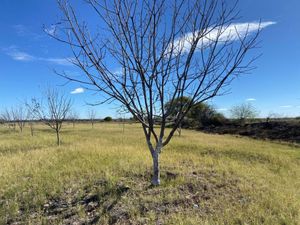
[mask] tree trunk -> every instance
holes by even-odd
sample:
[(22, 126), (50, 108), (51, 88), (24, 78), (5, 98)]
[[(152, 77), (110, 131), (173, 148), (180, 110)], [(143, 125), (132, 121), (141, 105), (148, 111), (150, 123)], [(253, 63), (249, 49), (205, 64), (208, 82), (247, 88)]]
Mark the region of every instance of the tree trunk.
[(179, 136), (180, 138), (181, 136), (181, 131), (182, 130), (181, 126), (182, 128), (181, 124), (182, 123), (180, 123), (177, 129)]
[(33, 124), (30, 124), (31, 137), (32, 136), (34, 136)]
[(59, 131), (56, 131), (57, 143), (58, 147), (60, 144), (60, 140)]
[(156, 150), (152, 152), (153, 166), (153, 173), (152, 182), (151, 180), (152, 185), (156, 186), (160, 185), (160, 176), (159, 159), (159, 152), (157, 148)]

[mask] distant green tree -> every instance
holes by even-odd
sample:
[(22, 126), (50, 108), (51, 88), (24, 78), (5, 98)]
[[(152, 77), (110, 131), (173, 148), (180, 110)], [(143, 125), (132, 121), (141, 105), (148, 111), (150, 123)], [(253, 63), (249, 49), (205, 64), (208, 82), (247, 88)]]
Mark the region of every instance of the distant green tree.
[(226, 120), (225, 116), (221, 113), (217, 112), (215, 108), (212, 106), (205, 103), (199, 103), (201, 104), (194, 105), (191, 110), (190, 113), (190, 117), (194, 122), (195, 123), (194, 126), (200, 127), (214, 125), (216, 126), (224, 124)]
[(183, 111), (187, 106), (191, 100), (189, 97), (188, 97), (182, 96), (184, 97), (179, 97), (175, 99), (173, 100), (175, 101), (170, 101), (165, 104), (165, 110), (168, 111), (169, 111), (169, 116), (176, 116), (178, 112), (179, 112), (182, 107)]
[[(191, 100), (189, 97), (187, 97), (183, 96), (175, 99), (172, 101), (167, 102), (165, 105), (165, 110), (170, 112), (169, 113), (168, 117), (172, 122), (174, 117), (175, 118), (176, 118), (178, 113), (182, 111), (186, 110), (187, 107)], [(179, 136), (181, 136), (181, 132), (182, 126), (186, 124), (187, 123), (186, 119), (183, 119), (179, 124), (178, 128), (177, 129)], [(185, 118), (188, 118), (190, 113), (191, 112), (188, 112)]]
[[(181, 131), (181, 127), (199, 127), (213, 125), (222, 125), (225, 121), (226, 119), (223, 114), (217, 112), (212, 106), (202, 102), (197, 104), (193, 105), (190, 110), (182, 121), (179, 127), (179, 135)], [(171, 104), (169, 101), (165, 106), (166, 110), (170, 109), (170, 114), (169, 116), (170, 118), (175, 117), (180, 110), (180, 108), (185, 109), (190, 101), (191, 100), (187, 97), (183, 96), (174, 100)], [(171, 110), (170, 108), (172, 106)]]
[(104, 118), (104, 120), (105, 122), (109, 122), (113, 120), (112, 117), (108, 116)]

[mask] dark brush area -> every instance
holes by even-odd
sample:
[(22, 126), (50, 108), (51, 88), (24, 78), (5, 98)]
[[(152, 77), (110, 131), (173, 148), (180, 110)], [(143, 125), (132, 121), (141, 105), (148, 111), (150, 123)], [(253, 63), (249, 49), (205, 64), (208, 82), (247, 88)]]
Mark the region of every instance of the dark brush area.
[(250, 123), (243, 125), (236, 123), (229, 123), (218, 126), (208, 126), (199, 128), (199, 130), (209, 133), (226, 134), (230, 134), (246, 136), (253, 137), (251, 138), (265, 139), (291, 142), (299, 144), (300, 142), (300, 122), (295, 120), (289, 121), (281, 121), (259, 122)]

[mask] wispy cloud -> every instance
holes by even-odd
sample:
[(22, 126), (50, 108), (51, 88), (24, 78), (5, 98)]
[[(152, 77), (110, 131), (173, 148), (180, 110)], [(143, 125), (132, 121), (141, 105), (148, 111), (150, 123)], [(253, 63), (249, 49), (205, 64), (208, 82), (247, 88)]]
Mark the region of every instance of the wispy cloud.
[(59, 65), (68, 66), (74, 65), (72, 64), (73, 58), (37, 58), (41, 61), (43, 61)]
[(85, 89), (84, 91), (84, 88), (77, 88), (75, 89), (69, 93), (73, 94), (77, 94), (84, 93)]
[(246, 101), (256, 101), (256, 99), (254, 98), (247, 98)]
[(36, 58), (35, 57), (25, 52), (19, 51), (14, 48), (8, 48), (10, 49), (5, 49), (7, 55), (11, 57), (13, 59), (19, 61), (32, 61)]
[(18, 35), (23, 36), (28, 32), (28, 30), (25, 26), (21, 24), (16, 24), (18, 25), (14, 25), (12, 26), (14, 30), (15, 30)]
[[(261, 29), (268, 27), (277, 23), (269, 20), (268, 22), (262, 22), (238, 23), (232, 24), (228, 26), (223, 27), (209, 28), (207, 29), (207, 33), (203, 33), (204, 37), (199, 40), (198, 48), (199, 50), (208, 47), (212, 44), (217, 40), (220, 44), (230, 41), (236, 41), (243, 38), (247, 35), (254, 33)], [(192, 43), (197, 31), (194, 33), (187, 33), (182, 37), (177, 39), (174, 44), (175, 46), (175, 54), (180, 51), (184, 53), (184, 52), (188, 52), (191, 47), (191, 43)]]
[(228, 111), (228, 109), (226, 108), (218, 108), (217, 111)]
[(18, 36), (25, 37), (23, 36), (28, 36), (34, 39), (39, 39), (45, 36), (45, 35), (34, 32), (26, 26), (22, 24), (16, 24), (18, 25), (13, 25), (12, 28), (14, 29)]
[(8, 48), (3, 48), (4, 52), (14, 60), (18, 61), (22, 61), (26, 62), (31, 61), (40, 61), (58, 65), (68, 66), (73, 65), (72, 62), (73, 59), (71, 58), (56, 58), (48, 57), (50, 58), (44, 57), (38, 57), (30, 54), (23, 51), (21, 51), (15, 46), (11, 46)]
[(292, 108), (294, 106), (290, 105), (282, 105), (279, 107), (284, 108)]

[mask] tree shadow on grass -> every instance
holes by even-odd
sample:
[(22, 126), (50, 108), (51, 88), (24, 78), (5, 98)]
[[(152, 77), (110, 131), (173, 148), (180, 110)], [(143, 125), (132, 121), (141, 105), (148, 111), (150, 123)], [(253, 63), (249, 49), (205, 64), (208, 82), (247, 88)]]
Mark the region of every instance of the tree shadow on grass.
[[(158, 187), (149, 187), (150, 173), (146, 172), (138, 174), (129, 172), (117, 182), (112, 182), (103, 179), (80, 188), (68, 189), (56, 197), (52, 196), (39, 208), (28, 208), (22, 212), (19, 218), (25, 221), (28, 220), (37, 222), (41, 218), (49, 224), (56, 224), (60, 223), (65, 224), (127, 224), (134, 220), (138, 224), (145, 224), (155, 222), (148, 219), (155, 214), (154, 220), (162, 220), (161, 223), (166, 224), (169, 218), (176, 212), (186, 213), (184, 212), (194, 213), (203, 217), (207, 217), (221, 213), (226, 209), (226, 205), (247, 205), (251, 200), (251, 198), (242, 193), (239, 187), (240, 180), (230, 175), (222, 174), (212, 170), (203, 171), (195, 171), (185, 174), (173, 173), (163, 169), (162, 176), (164, 184)], [(8, 221), (9, 224), (17, 222), (15, 217)]]

